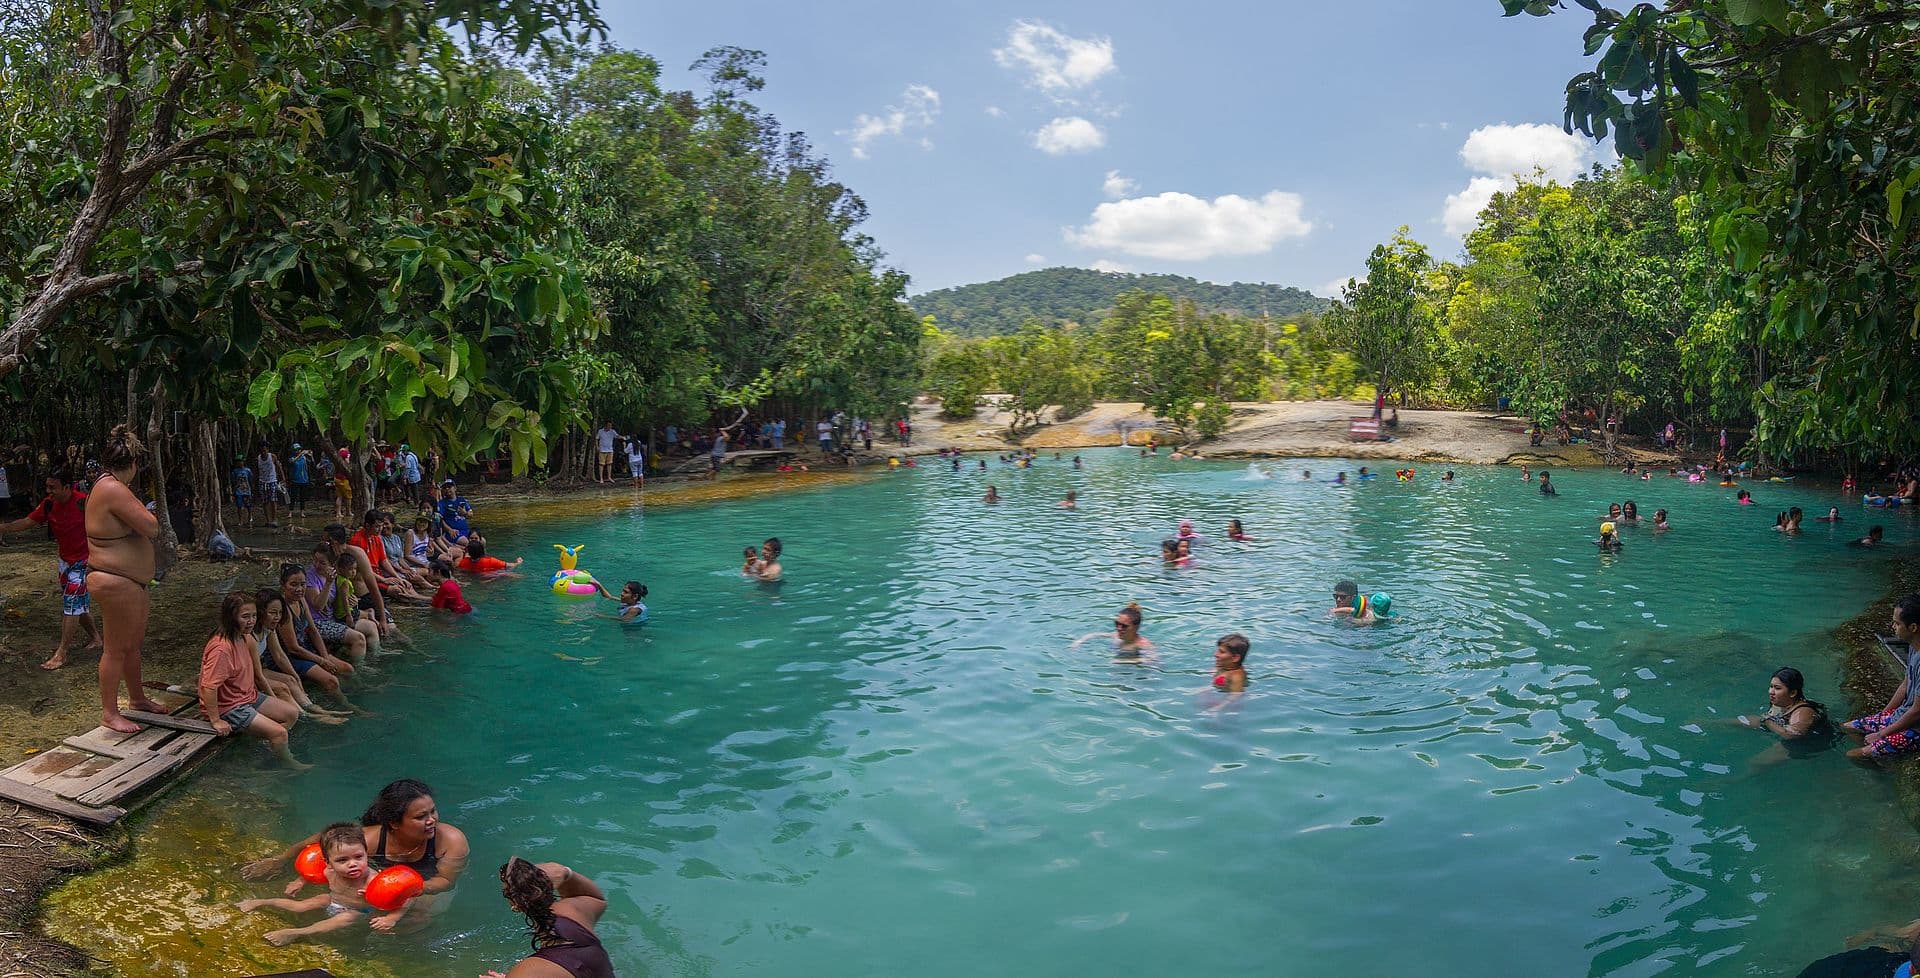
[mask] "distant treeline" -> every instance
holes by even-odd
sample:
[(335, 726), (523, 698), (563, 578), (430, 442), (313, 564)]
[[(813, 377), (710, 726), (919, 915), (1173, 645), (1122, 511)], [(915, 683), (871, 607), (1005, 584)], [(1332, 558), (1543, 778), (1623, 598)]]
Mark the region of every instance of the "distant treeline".
[(1051, 327), (1073, 323), (1092, 325), (1104, 318), (1124, 292), (1141, 291), (1190, 302), (1203, 311), (1280, 319), (1327, 310), (1329, 301), (1297, 288), (1259, 283), (1216, 284), (1176, 275), (1105, 272), (1082, 268), (1058, 267), (1023, 273), (998, 280), (929, 292), (908, 300), (917, 315), (934, 317), (945, 331), (962, 336), (994, 336), (1014, 333), (1031, 320)]

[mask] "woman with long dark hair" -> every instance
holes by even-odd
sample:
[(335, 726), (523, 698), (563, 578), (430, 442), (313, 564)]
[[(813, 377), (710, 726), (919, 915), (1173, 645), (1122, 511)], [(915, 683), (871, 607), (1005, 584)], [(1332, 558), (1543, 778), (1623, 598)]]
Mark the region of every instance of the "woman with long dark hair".
[(536, 864), (515, 855), (499, 871), (503, 895), (513, 909), (527, 917), (534, 953), (505, 972), (489, 971), (484, 978), (614, 978), (615, 974), (609, 957), (594, 928), (608, 906), (605, 895), (594, 882), (559, 863)]

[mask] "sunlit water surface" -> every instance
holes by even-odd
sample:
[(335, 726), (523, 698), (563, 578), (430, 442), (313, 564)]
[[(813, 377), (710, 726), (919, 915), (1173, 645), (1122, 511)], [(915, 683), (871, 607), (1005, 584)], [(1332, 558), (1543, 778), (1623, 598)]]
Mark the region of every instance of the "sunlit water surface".
[[(166, 877), (200, 923), (167, 925), (201, 949), (279, 962), (222, 902), (267, 890), (233, 882), (234, 851), (356, 815), (382, 782), (410, 775), (433, 785), (443, 818), (470, 836), (477, 856), (440, 926), (420, 941), (379, 940), (351, 953), (401, 975), (469, 975), (510, 962), (525, 940), (491, 878), (509, 853), (568, 862), (600, 881), (613, 901), (601, 931), (623, 975), (1336, 974), (1781, 974), (1839, 948), (1846, 935), (1920, 907), (1911, 840), (1886, 775), (1852, 767), (1839, 753), (1764, 766), (1769, 739), (1724, 721), (1764, 707), (1767, 674), (1784, 663), (1806, 671), (1811, 694), (1845, 712), (1829, 631), (1883, 591), (1892, 555), (1846, 549), (1842, 541), (1881, 521), (1897, 551), (1914, 537), (1902, 516), (1847, 507), (1841, 531), (1811, 522), (1838, 494), (1756, 482), (1757, 507), (1735, 506), (1732, 489), (1598, 471), (1564, 471), (1550, 500), (1508, 468), (1422, 468), (1416, 481), (1328, 485), (1335, 461), (1263, 464), (1278, 477), (1257, 480), (1244, 463), (1183, 463), (1090, 451), (1084, 472), (1047, 457), (1028, 470), (924, 465), (818, 491), (496, 528), (493, 552), (527, 557), (522, 579), (470, 585), (475, 616), (412, 626), (417, 652), (390, 659), (356, 698), (382, 716), (299, 733), (296, 748), (320, 767), (286, 776), (254, 749), (231, 751), (155, 821), (142, 850), (173, 855), (130, 871)], [(556, 543), (586, 544), (582, 565), (613, 586), (636, 577), (651, 587), (652, 623), (632, 629), (593, 617), (612, 606), (558, 599), (546, 589)], [(97, 944), (141, 939), (139, 919), (178, 919), (186, 908), (98, 909), (141, 882), (107, 874), (58, 902), (51, 925)], [(1235, 629), (1252, 637), (1252, 692), (1235, 710), (1209, 714), (1213, 639)], [(1110, 662), (1104, 639), (1070, 647), (1136, 599), (1162, 660), (1150, 668)], [(1399, 621), (1359, 631), (1327, 620), (1330, 584), (1345, 577), (1393, 594)], [(1626, 527), (1624, 553), (1604, 557), (1590, 544), (1607, 501), (1671, 510), (1673, 532)], [(772, 534), (786, 541), (786, 582), (768, 588), (738, 575), (740, 548)], [(1182, 516), (1209, 534), (1192, 569), (1166, 570), (1152, 555)], [(130, 973), (195, 974), (164, 949), (119, 964)], [(1807, 533), (1790, 540), (1770, 531), (1776, 511), (1794, 503), (1809, 510)], [(1243, 518), (1255, 543), (1225, 541), (1229, 517)], [(1055, 507), (1070, 486), (1082, 508)], [(1007, 498), (981, 505), (989, 481)]]

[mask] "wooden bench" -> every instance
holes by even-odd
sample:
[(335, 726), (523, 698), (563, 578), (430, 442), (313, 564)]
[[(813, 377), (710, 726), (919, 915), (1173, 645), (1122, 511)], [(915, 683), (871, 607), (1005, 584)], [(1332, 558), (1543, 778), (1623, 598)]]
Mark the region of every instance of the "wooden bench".
[(1355, 441), (1381, 441), (1381, 423), (1377, 420), (1370, 417), (1350, 419), (1349, 428), (1349, 439)]

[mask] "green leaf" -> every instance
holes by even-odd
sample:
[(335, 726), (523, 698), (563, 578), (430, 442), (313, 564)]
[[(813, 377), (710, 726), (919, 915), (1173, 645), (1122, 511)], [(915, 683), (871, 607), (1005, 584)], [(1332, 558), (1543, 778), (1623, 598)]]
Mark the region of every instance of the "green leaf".
[(1745, 27), (1767, 25), (1782, 33), (1786, 33), (1787, 0), (1727, 0), (1727, 15), (1735, 25)]
[(1889, 181), (1886, 191), (1889, 221), (1896, 229), (1902, 227), (1904, 220), (1904, 209), (1907, 187), (1905, 181), (1899, 178), (1895, 178)]
[(256, 418), (265, 418), (274, 412), (278, 395), (284, 380), (283, 375), (277, 371), (267, 371), (256, 376), (249, 388), (248, 399), (248, 413)]

